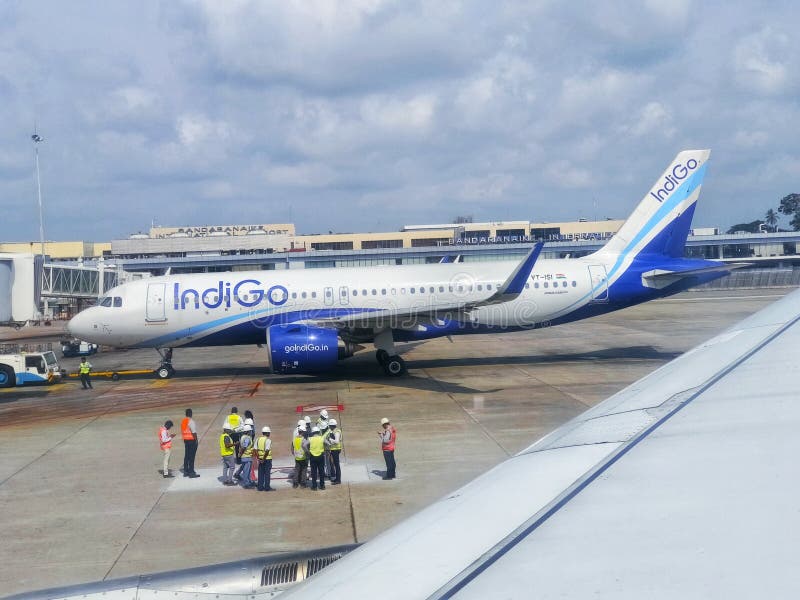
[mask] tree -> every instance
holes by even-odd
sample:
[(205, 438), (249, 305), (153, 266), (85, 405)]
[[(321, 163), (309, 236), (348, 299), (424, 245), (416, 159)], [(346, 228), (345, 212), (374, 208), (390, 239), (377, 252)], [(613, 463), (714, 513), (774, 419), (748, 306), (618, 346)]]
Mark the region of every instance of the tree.
[(792, 216), (790, 223), (795, 231), (800, 231), (800, 194), (792, 193), (781, 199), (779, 208), (777, 209), (783, 214)]
[(770, 208), (766, 213), (764, 219), (765, 224), (774, 232), (777, 230), (776, 227), (778, 222), (778, 218), (777, 214), (774, 209)]

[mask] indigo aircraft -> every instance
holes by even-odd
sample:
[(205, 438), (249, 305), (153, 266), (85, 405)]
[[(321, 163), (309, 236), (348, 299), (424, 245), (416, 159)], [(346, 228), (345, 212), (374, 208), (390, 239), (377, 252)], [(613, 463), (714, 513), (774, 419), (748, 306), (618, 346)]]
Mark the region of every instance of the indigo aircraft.
[(163, 359), (155, 374), (163, 379), (173, 375), (172, 354), (173, 348), (246, 344), (266, 345), (266, 359), (274, 373), (325, 372), (366, 343), (374, 343), (377, 361), (389, 376), (403, 375), (407, 367), (395, 348), (395, 343), (466, 334), (481, 334), (535, 329), (588, 318), (666, 296), (728, 274), (735, 266), (715, 261), (683, 258), (684, 248), (711, 151), (689, 149), (677, 155), (614, 237), (602, 249), (588, 256), (569, 259), (539, 259), (543, 244), (536, 244), (521, 261), (460, 263), (323, 269), (167, 275), (121, 284), (68, 323), (72, 335), (95, 343), (119, 347), (157, 349)]

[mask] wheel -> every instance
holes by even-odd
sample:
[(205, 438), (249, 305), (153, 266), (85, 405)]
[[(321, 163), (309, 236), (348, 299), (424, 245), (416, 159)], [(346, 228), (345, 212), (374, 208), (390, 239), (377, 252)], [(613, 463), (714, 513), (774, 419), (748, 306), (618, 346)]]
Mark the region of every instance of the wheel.
[(121, 378), (120, 377), (119, 373), (115, 372), (111, 375), (112, 382), (113, 381), (117, 381)]
[(385, 350), (379, 348), (376, 352), (376, 359), (378, 363), (382, 366), (384, 366), (386, 362), (389, 358), (389, 353)]
[(167, 379), (171, 377), (173, 373), (170, 367), (165, 366), (161, 366), (155, 371), (156, 376), (160, 379)]
[(16, 385), (16, 381), (15, 374), (12, 368), (4, 365), (0, 365), (0, 388), (9, 387), (13, 387)]
[(406, 366), (404, 361), (401, 357), (397, 356), (389, 356), (384, 365), (384, 369), (387, 375), (395, 377), (400, 376), (406, 373)]

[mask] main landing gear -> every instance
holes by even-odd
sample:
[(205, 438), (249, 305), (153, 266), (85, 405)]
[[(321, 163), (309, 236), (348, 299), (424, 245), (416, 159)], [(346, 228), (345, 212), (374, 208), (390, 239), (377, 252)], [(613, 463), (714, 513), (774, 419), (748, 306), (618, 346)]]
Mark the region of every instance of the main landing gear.
[(400, 356), (395, 354), (394, 343), (392, 336), (391, 330), (381, 332), (375, 336), (375, 344), (377, 348), (376, 355), (376, 360), (383, 368), (385, 373), (390, 376), (395, 377), (403, 375), (407, 373), (406, 363)]
[(175, 374), (175, 370), (172, 365), (172, 359), (173, 349), (169, 348), (165, 349), (157, 348), (157, 350), (162, 359), (159, 367), (154, 372), (157, 378), (162, 379), (166, 379), (170, 378)]

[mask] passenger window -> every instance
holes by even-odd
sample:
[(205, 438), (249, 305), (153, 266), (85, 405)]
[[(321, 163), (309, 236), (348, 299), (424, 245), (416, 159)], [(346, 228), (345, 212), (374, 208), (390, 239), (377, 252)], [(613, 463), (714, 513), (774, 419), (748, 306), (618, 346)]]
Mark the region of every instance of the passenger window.
[(544, 285), (543, 283), (544, 288), (548, 288), (549, 286), (548, 282), (544, 282)]
[(576, 281), (572, 281), (572, 287), (576, 287), (577, 284)]
[(292, 292), (292, 299), (296, 299), (297, 298), (297, 294), (296, 292)]
[(405, 288), (401, 288), (401, 294), (405, 294), (406, 293), (406, 289)]
[(415, 288), (413, 287), (410, 288), (410, 293), (413, 294), (415, 293)]
[(100, 303), (100, 306), (107, 307), (111, 307), (112, 305), (112, 298), (110, 297), (104, 297)]
[(429, 289), (429, 293), (434, 293), (435, 291), (435, 289), (432, 285)]
[(487, 286), (486, 287), (487, 291), (491, 291), (492, 289), (492, 285), (493, 284), (489, 283), (485, 285)]
[(301, 295), (303, 299), (306, 299), (307, 297), (307, 292), (303, 291)]
[(534, 288), (537, 289), (539, 288), (539, 283), (537, 282), (534, 283)]
[(377, 291), (376, 289), (372, 289), (372, 294), (373, 296), (377, 295)]
[(367, 290), (365, 289), (362, 290), (362, 295), (365, 296), (367, 296)]
[(385, 296), (386, 294), (387, 296), (387, 291), (386, 289), (382, 289), (381, 292), (381, 294)]
[(565, 281), (563, 282), (562, 283), (562, 287), (566, 288), (567, 286), (567, 282)]
[(444, 291), (444, 286), (439, 286), (439, 292), (443, 293)]
[(477, 291), (482, 291), (482, 286), (483, 285), (479, 284), (477, 286)]
[(529, 289), (530, 285), (531, 284), (527, 283), (525, 285), (525, 289)]
[(471, 292), (473, 291), (473, 286), (471, 283), (468, 288), (468, 291)]
[(462, 292), (464, 291), (464, 287), (462, 286), (458, 286), (457, 288), (458, 292)]
[(396, 295), (396, 290), (395, 288), (391, 288), (391, 293), (392, 295)]
[(354, 289), (352, 292), (353, 297), (354, 296), (358, 296), (358, 290)]
[(449, 287), (449, 292), (453, 292), (454, 289), (452, 285), (450, 286)]
[(113, 302), (113, 306), (116, 307), (122, 307), (122, 298), (120, 297), (114, 297)]
[(317, 297), (317, 294), (314, 290), (311, 294), (312, 299)]
[(419, 289), (419, 291), (421, 294), (425, 293), (425, 289), (424, 286), (421, 286)]

